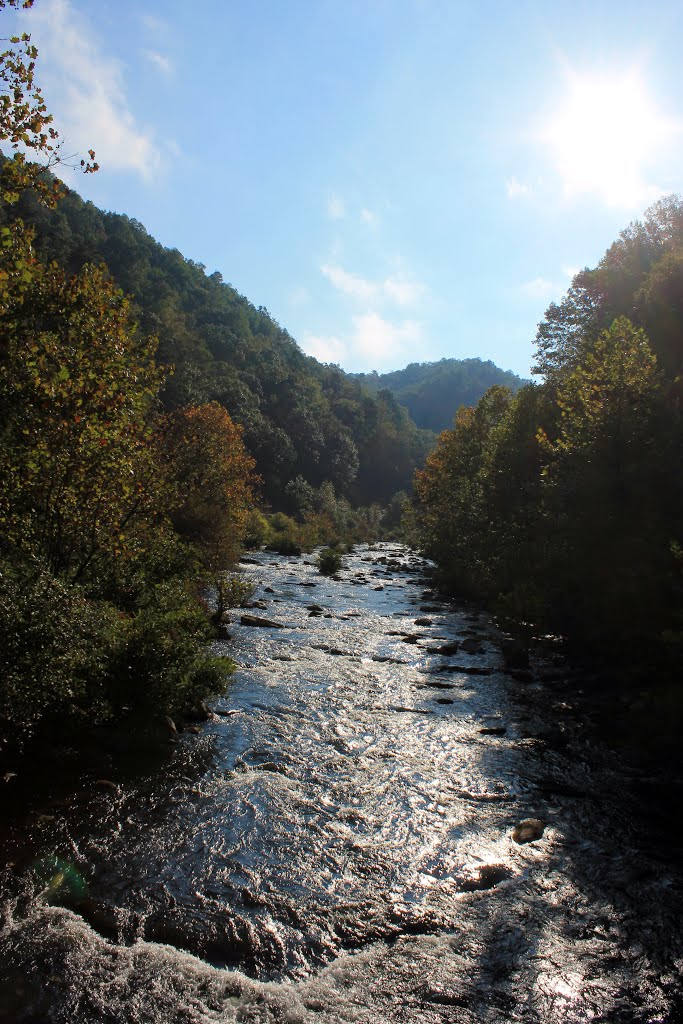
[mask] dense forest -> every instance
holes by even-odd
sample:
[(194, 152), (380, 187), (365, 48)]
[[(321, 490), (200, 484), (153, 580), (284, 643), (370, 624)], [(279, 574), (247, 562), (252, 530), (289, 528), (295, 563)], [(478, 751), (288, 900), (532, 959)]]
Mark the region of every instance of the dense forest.
[[(519, 629), (563, 633), (591, 650), (631, 663), (679, 667), (683, 647), (681, 415), (683, 356), (683, 203), (675, 197), (660, 201), (621, 235), (595, 269), (581, 272), (560, 304), (552, 304), (538, 330), (536, 371), (543, 383), (533, 385), (478, 359), (417, 364), (391, 374), (353, 377), (306, 356), (283, 328), (214, 273), (159, 244), (133, 219), (99, 210), (59, 184), (49, 171), (59, 162), (59, 138), (33, 79), (36, 54), (28, 37), (15, 38), (0, 59), (5, 92), (0, 111), (0, 141), (13, 156), (0, 163), (0, 756), (60, 723), (60, 729), (117, 720), (137, 711), (181, 714), (221, 687), (228, 664), (206, 653), (234, 584), (224, 575), (245, 542), (292, 552), (337, 540), (371, 539), (398, 522), (414, 473), (416, 498), (404, 520), (425, 552), (436, 560), (444, 585), (488, 602)], [(97, 169), (93, 152), (81, 164), (87, 174)], [(0, 9), (20, 6), (20, 0), (0, 0)]]
[(444, 432), (417, 478), (416, 522), (423, 547), (436, 559), (447, 585), (491, 602), (501, 614), (529, 629), (566, 634), (586, 650), (638, 669), (680, 668), (683, 635), (682, 536), (683, 505), (681, 375), (683, 368), (683, 202), (675, 196), (661, 200), (623, 232), (594, 269), (579, 272), (561, 303), (551, 305), (538, 329), (536, 371), (543, 383), (526, 385), (517, 394), (496, 385), (473, 407), (461, 407), (453, 429)]
[(87, 265), (105, 266), (114, 283), (133, 299), (131, 310), (143, 337), (158, 337), (157, 363), (173, 367), (164, 384), (162, 399), (167, 411), (186, 405), (217, 401), (243, 429), (245, 444), (255, 460), (263, 497), (277, 510), (298, 512), (297, 499), (286, 485), (298, 477), (316, 489), (326, 482), (354, 505), (387, 504), (396, 492), (409, 488), (413, 473), (435, 440), (428, 432), (419, 430), (388, 389), (372, 395), (338, 367), (323, 364), (305, 355), (284, 328), (278, 325), (264, 307), (257, 308), (222, 279), (220, 273), (207, 274), (204, 267), (157, 243), (138, 222), (120, 214), (104, 213), (69, 190), (52, 209), (39, 202), (34, 190), (24, 190), (16, 203), (1, 205), (0, 227), (11, 225), (17, 217), (35, 231), (35, 252), (44, 263), (55, 262), (69, 274), (77, 274)]
[(445, 358), (436, 362), (412, 363), (403, 369), (382, 374), (376, 372), (352, 375), (374, 394), (388, 390), (393, 394), (397, 402), (406, 408), (414, 422), (421, 428), (437, 433), (452, 426), (455, 415), (460, 406), (473, 406), (491, 386), (498, 385), (508, 387), (514, 395), (526, 382), (511, 371), (503, 371), (490, 360), (484, 361), (478, 358), (461, 359)]
[[(374, 399), (340, 370), (310, 360), (263, 309), (257, 309), (214, 274), (155, 243), (138, 223), (99, 211), (65, 188), (51, 172), (62, 162), (61, 141), (35, 78), (37, 52), (27, 34), (11, 38), (0, 60), (0, 139), (6, 152), (0, 167), (0, 761), (12, 760), (27, 745), (57, 734), (66, 743), (88, 727), (125, 720), (130, 724), (164, 714), (196, 714), (203, 698), (223, 688), (230, 660), (211, 656), (207, 643), (221, 625), (225, 606), (245, 598), (237, 579), (225, 575), (245, 542), (310, 546), (357, 530), (375, 531), (382, 513), (376, 503), (362, 515), (350, 503), (388, 501), (399, 487), (407, 485), (431, 438), (419, 431), (389, 393)], [(258, 509), (264, 499), (297, 515), (290, 519), (281, 511), (268, 523)], [(79, 163), (85, 174), (98, 170), (93, 151)], [(0, 8), (31, 8), (30, 0), (0, 0)]]

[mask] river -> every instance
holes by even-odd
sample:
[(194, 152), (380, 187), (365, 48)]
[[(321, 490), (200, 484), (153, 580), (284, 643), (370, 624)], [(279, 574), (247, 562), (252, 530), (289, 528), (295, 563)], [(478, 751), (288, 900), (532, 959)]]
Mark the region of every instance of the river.
[[(20, 1024), (118, 1022), (153, 1024), (216, 1022), (570, 1022), (672, 1022), (680, 1019), (683, 957), (681, 865), (645, 829), (628, 768), (585, 734), (568, 693), (561, 662), (535, 662), (515, 679), (503, 671), (499, 634), (487, 615), (431, 595), (422, 562), (399, 546), (383, 545), (347, 556), (339, 580), (322, 577), (309, 559), (262, 554), (243, 568), (267, 607), (253, 612), (283, 624), (281, 629), (241, 625), (235, 612), (231, 640), (217, 642), (216, 650), (236, 659), (239, 669), (198, 735), (183, 733), (162, 766), (113, 771), (105, 781), (86, 771), (74, 791), (31, 807), (5, 834), (3, 928), (0, 940), (0, 1021)], [(523, 843), (514, 828), (524, 819), (539, 819), (540, 838)]]

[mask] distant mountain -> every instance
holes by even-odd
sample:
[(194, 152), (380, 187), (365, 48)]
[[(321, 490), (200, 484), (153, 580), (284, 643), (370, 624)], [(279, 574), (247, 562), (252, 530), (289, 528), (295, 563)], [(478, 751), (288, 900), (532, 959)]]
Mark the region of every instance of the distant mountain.
[(56, 262), (74, 274), (86, 263), (105, 264), (116, 284), (132, 297), (135, 315), (141, 332), (159, 337), (158, 360), (175, 368), (162, 398), (167, 409), (217, 400), (242, 427), (247, 448), (256, 459), (264, 497), (277, 509), (287, 508), (287, 484), (299, 476), (316, 488), (326, 481), (355, 504), (388, 503), (395, 492), (409, 488), (415, 471), (434, 442), (433, 434), (418, 429), (390, 392), (374, 396), (340, 368), (323, 364), (304, 354), (293, 338), (262, 306), (256, 307), (217, 273), (207, 274), (204, 267), (157, 243), (137, 220), (100, 210), (70, 190), (53, 211), (39, 205), (29, 191), (14, 205), (0, 204), (0, 228), (19, 217), (35, 228), (35, 249), (43, 260)]
[(460, 405), (475, 405), (486, 391), (495, 384), (510, 388), (514, 394), (527, 382), (510, 371), (502, 370), (491, 361), (472, 358), (462, 360), (445, 358), (437, 362), (412, 363), (403, 369), (383, 374), (373, 373), (352, 375), (374, 395), (388, 389), (399, 403), (406, 408), (414, 422), (421, 428), (439, 432), (452, 426), (453, 419)]

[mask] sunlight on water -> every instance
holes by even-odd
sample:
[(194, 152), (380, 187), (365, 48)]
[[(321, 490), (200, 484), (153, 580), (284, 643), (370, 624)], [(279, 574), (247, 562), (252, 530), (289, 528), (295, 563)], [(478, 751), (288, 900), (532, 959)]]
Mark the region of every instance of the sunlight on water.
[[(635, 851), (618, 863), (613, 851), (625, 810), (613, 807), (611, 764), (579, 744), (556, 749), (539, 739), (548, 708), (538, 717), (526, 694), (545, 700), (538, 685), (513, 693), (503, 672), (496, 628), (485, 617), (431, 598), (430, 626), (418, 625), (424, 567), (397, 548), (405, 569), (392, 572), (393, 590), (377, 558), (392, 549), (350, 556), (341, 582), (322, 577), (302, 560), (293, 561), (290, 586), (273, 555), (246, 570), (265, 597), (272, 590), (268, 614), (284, 625), (278, 632), (234, 625), (235, 644), (217, 643), (216, 651), (232, 655), (241, 666), (200, 736), (184, 736), (164, 771), (120, 780), (116, 793), (87, 791), (46, 815), (29, 861), (12, 875), (0, 953), (0, 1022), (190, 1022), (227, 1021), (490, 1022), (521, 1020), (528, 1011), (539, 1022), (653, 1022), (667, 1004), (657, 979), (681, 952), (676, 892), (670, 888), (663, 904), (663, 878)], [(515, 824), (530, 817), (547, 822), (542, 838), (522, 845), (513, 839)], [(612, 1015), (638, 1002), (643, 985), (650, 994), (642, 1018)], [(475, 633), (474, 652), (433, 652)], [(638, 882), (621, 879), (634, 857), (641, 857)], [(309, 616), (310, 594), (331, 618)], [(668, 906), (656, 922), (644, 923), (653, 904)], [(353, 573), (362, 573), (368, 585), (348, 587)], [(590, 793), (586, 798), (561, 797), (562, 789)], [(371, 587), (378, 574), (386, 585), (381, 592)]]

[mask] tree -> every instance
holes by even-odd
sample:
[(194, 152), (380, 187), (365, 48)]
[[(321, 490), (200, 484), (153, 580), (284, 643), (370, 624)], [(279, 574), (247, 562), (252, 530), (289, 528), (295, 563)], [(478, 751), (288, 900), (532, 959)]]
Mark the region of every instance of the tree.
[[(28, 33), (8, 39), (10, 45), (0, 56), (0, 142), (8, 143), (15, 156), (3, 166), (1, 187), (3, 198), (8, 202), (16, 202), (22, 189), (33, 187), (45, 203), (52, 204), (63, 193), (57, 180), (45, 177), (43, 172), (63, 162), (62, 145), (58, 132), (53, 126), (53, 115), (49, 114), (41, 90), (35, 83), (35, 70), (38, 53)], [(10, 8), (27, 10), (33, 6), (34, 0), (0, 0), (0, 11)], [(88, 151), (88, 161), (81, 159), (80, 165), (84, 173), (92, 173), (98, 170), (93, 149)], [(26, 161), (26, 151), (42, 159), (42, 164), (33, 164)]]
[(241, 429), (216, 401), (201, 406), (184, 408), (170, 414), (166, 418), (159, 442), (160, 455), (173, 493), (172, 521), (181, 535), (198, 546), (204, 567), (214, 573), (222, 571), (234, 561), (243, 539), (249, 514), (254, 506), (255, 464), (244, 448)]
[(555, 591), (552, 603), (556, 615), (576, 633), (599, 638), (606, 646), (616, 636), (652, 634), (653, 624), (665, 604), (663, 589), (669, 557), (668, 512), (662, 502), (670, 450), (661, 374), (645, 333), (622, 316), (601, 334), (585, 357), (562, 381), (557, 393), (560, 421), (558, 437), (553, 441), (540, 437), (547, 452), (544, 500), (554, 527), (553, 578)]
[(128, 302), (101, 269), (87, 268), (71, 279), (55, 266), (43, 267), (26, 254), (25, 277), (3, 270), (8, 261), (15, 263), (16, 250), (0, 249), (0, 280), (5, 273), (5, 293), (0, 292), (0, 322), (4, 347), (0, 364), (0, 517), (5, 543), (10, 549), (42, 557), (53, 573), (69, 580), (80, 580), (96, 559), (119, 555), (130, 541), (131, 531), (159, 514), (155, 471), (152, 457), (150, 416), (165, 371), (154, 364), (156, 340), (139, 336), (132, 322)]

